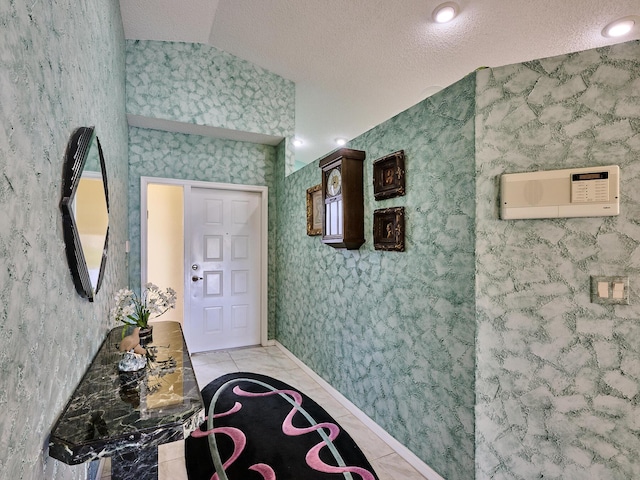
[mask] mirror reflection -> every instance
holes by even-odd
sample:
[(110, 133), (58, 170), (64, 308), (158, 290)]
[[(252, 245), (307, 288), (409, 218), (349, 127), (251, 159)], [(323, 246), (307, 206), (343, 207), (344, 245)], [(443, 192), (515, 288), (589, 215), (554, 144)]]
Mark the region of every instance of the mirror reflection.
[(101, 146), (93, 127), (80, 127), (73, 133), (67, 147), (63, 184), (63, 197), (61, 203), (63, 218), (63, 228), (68, 261), (77, 292), (92, 302), (100, 287), (106, 262), (108, 239), (108, 217), (109, 203), (105, 164)]
[(89, 171), (85, 170), (82, 175), (76, 192), (74, 214), (82, 248), (93, 290), (97, 292), (99, 276), (108, 228), (108, 214), (102, 176), (100, 172)]

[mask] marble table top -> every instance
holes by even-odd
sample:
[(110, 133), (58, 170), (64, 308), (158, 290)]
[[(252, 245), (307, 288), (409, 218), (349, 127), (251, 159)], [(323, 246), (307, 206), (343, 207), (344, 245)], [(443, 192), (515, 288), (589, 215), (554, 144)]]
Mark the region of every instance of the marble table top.
[(119, 372), (118, 363), (122, 356), (118, 349), (124, 327), (117, 327), (110, 331), (51, 432), (48, 455), (68, 464), (76, 464), (133, 450), (137, 450), (184, 438), (202, 422), (204, 414), (202, 400), (180, 324), (176, 322), (155, 322), (153, 326), (153, 339), (146, 347), (153, 357), (144, 369), (137, 372)]

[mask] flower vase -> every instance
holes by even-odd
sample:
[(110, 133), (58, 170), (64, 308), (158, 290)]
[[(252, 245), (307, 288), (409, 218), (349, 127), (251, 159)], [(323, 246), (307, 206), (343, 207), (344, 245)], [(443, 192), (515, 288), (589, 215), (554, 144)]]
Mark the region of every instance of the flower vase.
[(144, 346), (149, 343), (153, 340), (152, 334), (153, 326), (151, 325), (146, 326), (148, 327), (142, 328), (140, 329), (139, 333), (140, 345)]

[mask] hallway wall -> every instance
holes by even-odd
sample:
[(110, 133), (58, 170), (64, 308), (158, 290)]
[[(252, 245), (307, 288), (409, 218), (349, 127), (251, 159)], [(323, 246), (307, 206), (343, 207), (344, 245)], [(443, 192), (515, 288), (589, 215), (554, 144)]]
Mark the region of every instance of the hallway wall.
[[(477, 478), (626, 479), (640, 476), (640, 446), (637, 402), (640, 397), (640, 298), (636, 293), (640, 270), (640, 189), (640, 41), (512, 65), (480, 70), (350, 142), (349, 147), (365, 149), (365, 244), (357, 251), (336, 251), (305, 235), (304, 191), (322, 180), (316, 163), (287, 178), (278, 188), (291, 193), (278, 199), (278, 266), (277, 339), (447, 480)], [(621, 215), (612, 217), (503, 221), (499, 219), (499, 177), (503, 173), (613, 164), (621, 165)], [(378, 203), (372, 200), (371, 161), (402, 147), (407, 153), (407, 196)], [(402, 205), (407, 208), (407, 252), (389, 254), (371, 249), (371, 221), (373, 208)], [(631, 283), (631, 306), (590, 304), (590, 275), (627, 275)]]
[[(125, 113), (124, 64), (124, 34), (117, 0), (89, 0), (81, 2), (60, 0), (55, 2), (0, 2), (0, 255), (0, 435), (0, 477), (10, 479), (85, 479), (86, 465), (68, 466), (47, 456), (47, 444), (50, 431), (113, 322), (108, 317), (115, 291), (127, 283), (125, 244), (127, 237), (127, 126)], [(109, 255), (103, 285), (93, 304), (76, 294), (65, 254), (60, 207), (63, 166), (67, 141), (77, 127), (94, 125), (105, 155), (110, 197)]]
[[(474, 473), (474, 350), (475, 320), (474, 267), (475, 165), (474, 154), (475, 75), (471, 75), (353, 140), (348, 146), (365, 151), (365, 244), (358, 250), (337, 250), (321, 243), (319, 236), (306, 236), (306, 190), (322, 181), (316, 161), (286, 178), (278, 176), (278, 202), (276, 339), (447, 480), (469, 480)], [(406, 156), (406, 195), (382, 201), (373, 200), (373, 161), (402, 148)], [(374, 209), (404, 206), (406, 218), (406, 252), (387, 252), (373, 249), (372, 220)]]
[[(634, 42), (480, 71), (477, 75), (476, 156), (477, 192), (476, 262), (477, 332), (476, 478), (621, 479), (640, 478), (640, 430), (638, 402), (640, 398), (640, 299), (638, 292), (640, 264), (640, 42)], [(525, 171), (548, 170), (613, 164), (621, 166), (620, 216), (608, 217), (501, 221), (498, 216), (499, 174)], [(628, 275), (631, 289), (631, 305), (602, 305), (590, 303), (590, 275)]]

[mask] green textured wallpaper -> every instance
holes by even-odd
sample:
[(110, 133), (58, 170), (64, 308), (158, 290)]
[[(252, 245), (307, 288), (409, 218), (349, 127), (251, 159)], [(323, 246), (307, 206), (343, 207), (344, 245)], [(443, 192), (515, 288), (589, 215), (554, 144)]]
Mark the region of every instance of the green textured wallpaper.
[[(279, 189), (291, 194), (278, 199), (278, 273), (277, 338), (388, 431), (446, 479), (627, 479), (640, 477), (640, 447), (637, 403), (640, 396), (640, 337), (636, 288), (640, 263), (640, 195), (637, 184), (640, 173), (640, 43), (633, 42), (478, 72), (350, 142), (350, 147), (367, 150), (365, 178), (371, 178), (371, 161), (401, 148), (407, 152), (407, 196), (375, 203), (368, 181), (365, 197), (367, 243), (358, 251), (335, 251), (304, 233), (304, 191), (321, 180), (315, 164), (284, 180)], [(502, 173), (614, 164), (622, 168), (620, 217), (499, 221), (499, 177)], [(407, 207), (407, 253), (374, 252), (371, 246), (371, 217), (374, 208), (401, 205)], [(590, 304), (589, 275), (628, 275), (631, 283), (631, 305), (615, 307)]]
[(139, 288), (140, 282), (140, 177), (145, 176), (249, 185), (266, 185), (269, 189), (269, 293), (269, 338), (273, 338), (275, 329), (274, 314), (275, 304), (273, 283), (275, 284), (275, 218), (276, 191), (274, 187), (274, 172), (277, 150), (282, 155), (283, 146), (277, 147), (198, 136), (131, 127), (129, 131), (130, 159), (129, 174), (129, 192), (130, 204), (129, 223), (131, 246), (129, 267), (130, 284), (135, 288)]
[(128, 40), (126, 44), (126, 79), (127, 113), (144, 117), (253, 133), (285, 138), (285, 156), (288, 172), (294, 169), (294, 152), (290, 143), (295, 133), (295, 87), (294, 83), (253, 64), (208, 45), (188, 43)]
[[(117, 0), (59, 1), (52, 4), (14, 1), (0, 3), (0, 205), (0, 363), (3, 389), (0, 394), (0, 471), (4, 479), (83, 479), (85, 466), (70, 467), (47, 457), (44, 447), (50, 429), (111, 324), (108, 315), (115, 289), (139, 281), (139, 179), (141, 175), (269, 186), (269, 333), (447, 480), (491, 479), (624, 480), (640, 477), (640, 298), (637, 293), (640, 259), (640, 41), (476, 72), (350, 142), (349, 147), (365, 151), (365, 244), (357, 251), (335, 250), (306, 235), (305, 190), (321, 182), (316, 162), (290, 175), (294, 84), (235, 58), (200, 45), (124, 41)], [(65, 259), (59, 206), (63, 157), (69, 135), (79, 125), (95, 125), (106, 155), (111, 207), (109, 257), (103, 288), (92, 305), (76, 294)], [(498, 219), (499, 177), (502, 173), (610, 164), (621, 166), (621, 214), (617, 217), (502, 221)], [(276, 147), (126, 127), (125, 103), (130, 114), (280, 136), (286, 140)], [(406, 154), (407, 196), (375, 202), (371, 184), (373, 160), (403, 148)], [(400, 253), (372, 249), (372, 211), (391, 206), (406, 207), (406, 252)], [(628, 275), (631, 283), (631, 306), (604, 306), (589, 303), (590, 275)], [(126, 240), (131, 239), (130, 273), (124, 253)]]
[[(640, 324), (640, 299), (637, 295), (640, 265), (640, 41), (482, 71), (477, 75), (476, 159), (477, 179), (477, 340), (476, 479), (571, 479), (626, 480), (640, 477)], [(614, 164), (621, 166), (621, 215), (613, 217), (502, 221), (498, 219), (498, 176), (503, 173), (583, 167)], [(590, 275), (627, 275), (631, 285), (631, 306), (609, 306), (590, 303)]]
[[(336, 250), (321, 243), (320, 236), (307, 237), (305, 227), (305, 191), (322, 180), (317, 162), (279, 181), (278, 216), (276, 338), (285, 346), (447, 480), (467, 480), (474, 475), (474, 345), (475, 319), (474, 270), (475, 165), (474, 152), (475, 76), (470, 76), (353, 140), (348, 147), (366, 151), (365, 172), (365, 243), (358, 251)], [(406, 158), (406, 196), (380, 201), (373, 200), (372, 162), (380, 157), (404, 148)], [(374, 209), (404, 205), (406, 214), (406, 251), (402, 253), (373, 250), (372, 219)]]
[[(89, 0), (81, 2), (61, 0), (54, 2), (0, 1), (0, 384), (0, 477), (8, 479), (85, 479), (86, 465), (71, 467), (47, 456), (47, 441), (50, 430), (111, 326), (108, 316), (113, 293), (127, 281), (124, 246), (127, 235), (127, 135), (124, 76), (125, 62), (124, 39), (118, 0)], [(60, 208), (64, 156), (68, 139), (76, 127), (94, 125), (104, 150), (111, 200), (109, 255), (103, 285), (93, 304), (76, 294), (65, 255)]]

